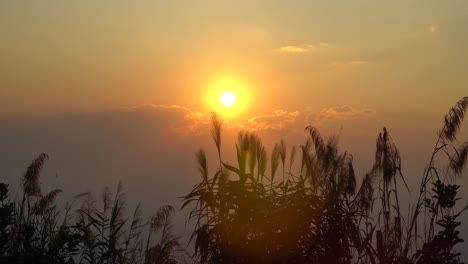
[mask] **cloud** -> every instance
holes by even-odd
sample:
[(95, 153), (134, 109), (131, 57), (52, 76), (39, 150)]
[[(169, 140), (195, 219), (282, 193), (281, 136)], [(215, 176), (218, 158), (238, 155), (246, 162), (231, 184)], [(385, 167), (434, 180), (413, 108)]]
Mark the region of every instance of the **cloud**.
[(303, 47), (295, 46), (285, 46), (278, 49), (277, 50), (278, 52), (291, 53), (299, 53), (308, 52), (309, 50)]
[(338, 106), (326, 108), (321, 109), (320, 111), (315, 113), (311, 113), (307, 116), (307, 120), (309, 124), (316, 125), (320, 125), (327, 122), (339, 120), (351, 120), (362, 117), (370, 116), (375, 114), (375, 111), (370, 109), (360, 108), (353, 107), (348, 105)]
[(297, 119), (300, 114), (299, 111), (297, 111), (275, 110), (272, 114), (258, 115), (248, 120), (248, 124), (246, 128), (256, 130), (278, 130), (284, 128), (288, 124), (295, 123)]
[[(1, 181), (17, 187), (21, 176), (29, 162), (40, 153), (45, 152), (51, 157), (47, 162), (41, 177), (44, 189), (59, 188), (65, 191), (60, 196), (62, 201), (67, 201), (77, 194), (89, 191), (98, 196), (104, 186), (114, 187), (121, 179), (128, 194), (128, 204), (136, 204), (139, 200), (143, 201), (143, 212), (149, 214), (163, 204), (171, 204), (178, 208), (181, 201), (177, 198), (189, 192), (194, 182), (199, 181), (194, 162), (194, 154), (199, 147), (212, 146), (209, 133), (207, 116), (187, 107), (176, 105), (145, 105), (141, 106), (86, 113), (82, 112), (6, 118), (0, 118), (0, 138), (2, 142), (2, 151), (0, 151), (0, 169)], [(176, 216), (174, 225), (176, 234), (182, 236), (186, 228), (184, 216)], [(207, 148), (208, 157), (215, 156), (213, 148)]]
[(437, 24), (433, 24), (429, 25), (428, 29), (430, 33), (436, 33), (440, 32), (440, 26)]
[(178, 105), (162, 105), (148, 104), (140, 106), (115, 111), (129, 112), (126, 114), (133, 113), (145, 113), (145, 112), (149, 115), (151, 115), (160, 122), (164, 122), (166, 126), (161, 126), (161, 128), (166, 129), (170, 132), (174, 133), (180, 136), (186, 136), (190, 134), (200, 134), (200, 126), (208, 124), (209, 120), (208, 117), (201, 113), (193, 110), (187, 107), (182, 106)]
[(274, 50), (274, 51), (282, 53), (301, 53), (314, 52), (322, 48), (328, 47), (330, 45), (327, 43), (321, 43), (314, 45), (310, 44), (300, 45), (289, 45), (278, 48)]
[[(339, 106), (324, 108), (317, 112), (279, 110), (275, 110), (272, 114), (266, 114), (258, 115), (248, 119), (247, 123), (239, 123), (231, 124), (232, 127), (238, 127), (242, 129), (257, 130), (281, 130), (286, 128), (290, 128), (293, 130), (297, 128), (301, 128), (308, 124), (317, 125), (321, 125), (328, 122), (335, 121), (354, 120), (360, 118), (367, 117), (375, 115), (375, 111), (371, 109), (359, 108), (347, 105)], [(305, 119), (300, 118), (300, 116), (305, 116)]]

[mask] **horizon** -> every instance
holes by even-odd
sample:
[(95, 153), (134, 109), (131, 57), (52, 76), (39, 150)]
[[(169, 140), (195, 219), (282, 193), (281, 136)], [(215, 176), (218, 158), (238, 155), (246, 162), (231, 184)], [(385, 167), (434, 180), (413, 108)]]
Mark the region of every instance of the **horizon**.
[[(81, 193), (90, 192), (98, 197), (105, 186), (114, 189), (121, 180), (127, 193), (128, 213), (141, 200), (146, 218), (164, 204), (175, 206), (174, 233), (187, 243), (194, 226), (185, 226), (189, 211), (180, 209), (183, 199), (200, 180), (195, 155), (200, 148), (206, 151), (210, 173), (218, 168), (216, 147), (210, 134), (211, 114), (216, 111), (223, 125), (223, 162), (236, 165), (236, 144), (239, 131), (252, 131), (260, 136), (268, 154), (273, 153), (274, 145), (284, 139), (289, 153), (293, 146), (300, 147), (310, 136), (304, 128), (314, 126), (324, 138), (334, 135), (339, 137), (339, 151), (351, 153), (358, 186), (374, 164), (377, 138), (385, 126), (400, 151), (403, 175), (412, 193), (403, 200), (405, 206), (416, 199), (418, 188), (444, 120), (444, 116), (459, 100), (468, 95), (466, 85), (468, 81), (468, 2), (428, 0), (378, 2), (367, 0), (338, 3), (300, 0), (293, 3), (282, 1), (187, 1), (177, 2), (155, 1), (70, 2), (50, 1), (7, 1), (0, 3), (0, 30), (2, 42), (0, 52), (0, 183), (8, 183), (15, 198), (20, 194), (21, 179), (31, 161), (43, 152), (48, 154), (41, 180), (45, 190), (61, 189), (60, 202), (66, 201)], [(465, 170), (455, 183), (461, 186), (459, 207), (467, 204), (468, 176)], [(468, 241), (468, 216), (461, 215), (460, 237)], [(462, 123), (457, 143), (468, 142), (467, 125)], [(467, 253), (460, 248), (464, 260), (468, 261)]]

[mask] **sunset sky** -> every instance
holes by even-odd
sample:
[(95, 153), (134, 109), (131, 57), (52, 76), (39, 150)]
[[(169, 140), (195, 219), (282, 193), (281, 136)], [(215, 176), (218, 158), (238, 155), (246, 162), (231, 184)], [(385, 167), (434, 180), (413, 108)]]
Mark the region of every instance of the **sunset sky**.
[(463, 95), (467, 81), (468, 3), (463, 0), (443, 1), (437, 0), (353, 1), (215, 1), (3, 1), (0, 5), (1, 60), (0, 64), (2, 95), (0, 99), (1, 115), (29, 114), (34, 113), (88, 111), (138, 106), (145, 104), (182, 105), (197, 111), (210, 111), (205, 97), (211, 86), (219, 80), (228, 79), (239, 83), (247, 89), (250, 101), (243, 115), (244, 119), (250, 115), (270, 113), (278, 108), (293, 111), (315, 110), (343, 104), (380, 111), (392, 111), (441, 112)]
[[(447, 110), (468, 92), (468, 0), (320, 1), (222, 1), (218, 0), (194, 1), (0, 1), (0, 176), (14, 186), (30, 161), (42, 151), (50, 155), (45, 174), (46, 187), (58, 186), (70, 195), (89, 190), (98, 192), (106, 185), (114, 186), (122, 179), (131, 202), (143, 200), (148, 211), (164, 203), (180, 204), (180, 198), (198, 181), (193, 153), (199, 148), (206, 148), (214, 162), (214, 150), (209, 133), (209, 115), (215, 109), (225, 122), (224, 148), (230, 154), (238, 129), (250, 129), (259, 132), (268, 146), (283, 138), (292, 145), (303, 143), (307, 137), (303, 130), (306, 125), (316, 126), (325, 134), (340, 134), (342, 148), (354, 154), (359, 179), (372, 167), (376, 136), (386, 125), (402, 153), (404, 170), (411, 183), (418, 183)], [(231, 107), (221, 105), (220, 96), (226, 90), (236, 97)], [(468, 140), (466, 124), (459, 141)], [(177, 227), (181, 233), (184, 229), (181, 219)], [(468, 174), (460, 182), (468, 186)], [(466, 240), (468, 227), (464, 226)]]

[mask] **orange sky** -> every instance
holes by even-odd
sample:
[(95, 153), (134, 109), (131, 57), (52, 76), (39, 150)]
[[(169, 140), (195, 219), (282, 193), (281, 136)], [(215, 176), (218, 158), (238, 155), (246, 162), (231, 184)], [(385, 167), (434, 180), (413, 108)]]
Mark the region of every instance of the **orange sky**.
[[(257, 130), (269, 148), (283, 137), (290, 146), (303, 143), (306, 138), (304, 127), (310, 124), (319, 128), (323, 135), (340, 134), (341, 150), (353, 153), (358, 178), (363, 176), (372, 165), (376, 137), (385, 125), (402, 153), (403, 169), (411, 183), (417, 184), (446, 111), (468, 92), (468, 2), (463, 0), (324, 1), (312, 0), (283, 1), (239, 0), (126, 1), (120, 0), (45, 1), (26, 0), (22, 1), (0, 1), (0, 171), (8, 183), (15, 183), (27, 164), (39, 153), (47, 152), (52, 158), (46, 172), (48, 186), (58, 186), (67, 193), (74, 194), (123, 181), (134, 201), (141, 200), (177, 204), (197, 180), (193, 154), (200, 148), (206, 148), (209, 155), (214, 153), (208, 126), (209, 114), (215, 107), (225, 121), (224, 147), (227, 153), (233, 153), (235, 136), (240, 128)], [(232, 109), (220, 109), (218, 98), (223, 90), (232, 90), (238, 97)], [(467, 139), (466, 124), (460, 142)], [(461, 186), (468, 186), (465, 176)]]
[(367, 0), (360, 0), (355, 2), (337, 4), (326, 1), (296, 1), (293, 5), (283, 1), (186, 1), (180, 2), (156, 1), (82, 1), (78, 2), (36, 1), (5, 1), (0, 4), (0, 31), (2, 35), (0, 70), (0, 112), (2, 116), (9, 115), (58, 112), (96, 111), (149, 104), (166, 105), (178, 104), (206, 114), (213, 109), (206, 99), (213, 84), (223, 79), (233, 80), (245, 87), (249, 101), (238, 121), (245, 122), (256, 115), (271, 114), (276, 110), (307, 112), (347, 105), (360, 109), (369, 109), (379, 112), (442, 112), (466, 93), (468, 49), (465, 44), (468, 40), (468, 4), (464, 1), (404, 1), (378, 2)]
[[(0, 31), (2, 38), (0, 53), (0, 117), (9, 120), (39, 116), (95, 115), (152, 109), (159, 114), (154, 121), (168, 126), (156, 136), (167, 138), (173, 135), (171, 131), (184, 131), (179, 136), (200, 133), (207, 124), (210, 112), (216, 109), (231, 130), (254, 129), (270, 137), (270, 143), (282, 137), (301, 138), (294, 143), (302, 142), (304, 126), (311, 124), (327, 133), (342, 133), (344, 146), (360, 152), (356, 139), (371, 139), (364, 151), (368, 157), (373, 151), (373, 139), (385, 125), (403, 142), (414, 142), (411, 138), (424, 130), (428, 141), (440, 126), (444, 114), (456, 101), (467, 93), (468, 70), (468, 4), (464, 1), (441, 1), (435, 0), (413, 1), (401, 0), (382, 2), (367, 0), (338, 3), (323, 1), (295, 1), (294, 5), (285, 1), (185, 1), (180, 2), (156, 1), (59, 1), (5, 1), (0, 3)], [(220, 105), (219, 96), (226, 89), (236, 94), (236, 103), (228, 109)], [(182, 114), (173, 122), (168, 122), (166, 118), (176, 112)], [(426, 140), (414, 144), (422, 147)]]

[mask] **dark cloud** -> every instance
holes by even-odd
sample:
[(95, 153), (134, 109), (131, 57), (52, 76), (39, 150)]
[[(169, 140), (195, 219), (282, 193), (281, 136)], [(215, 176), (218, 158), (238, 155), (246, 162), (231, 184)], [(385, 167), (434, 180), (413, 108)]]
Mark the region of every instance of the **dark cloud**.
[[(48, 153), (50, 158), (46, 163), (42, 177), (43, 189), (59, 188), (64, 191), (60, 195), (61, 200), (65, 201), (80, 193), (90, 191), (98, 198), (104, 186), (115, 187), (121, 179), (128, 194), (129, 209), (139, 201), (143, 201), (143, 208), (146, 214), (153, 213), (161, 204), (173, 204), (177, 209), (180, 205), (180, 197), (189, 192), (191, 188), (198, 180), (194, 162), (194, 154), (198, 148), (210, 144), (206, 116), (183, 106), (148, 105), (139, 107), (91, 113), (77, 113), (59, 114), (35, 117), (6, 118), (0, 119), (0, 181), (9, 183), (13, 192), (17, 191), (21, 176), (32, 159), (42, 152)], [(177, 216), (175, 225), (177, 234), (183, 235), (186, 217), (185, 212), (181, 212), (182, 216)]]

